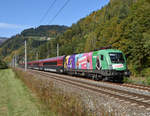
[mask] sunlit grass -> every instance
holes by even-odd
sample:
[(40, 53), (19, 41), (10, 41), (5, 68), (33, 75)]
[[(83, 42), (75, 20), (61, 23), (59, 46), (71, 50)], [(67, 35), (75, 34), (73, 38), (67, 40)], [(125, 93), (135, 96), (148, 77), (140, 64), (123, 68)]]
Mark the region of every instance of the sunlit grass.
[(57, 114), (61, 116), (92, 116), (92, 114), (88, 111), (85, 108), (82, 102), (77, 97), (70, 94), (64, 93), (58, 89), (54, 88), (53, 86), (53, 82), (42, 79), (36, 78), (31, 75), (29, 75), (21, 71), (17, 71), (16, 69), (16, 74), (20, 76), (18, 77), (23, 77), (21, 78), (31, 90), (39, 96), (41, 100), (51, 111), (56, 113)]
[(40, 103), (40, 102), (32, 92), (25, 86), (23, 82), (19, 80), (11, 69), (6, 69), (8, 70), (0, 70), (0, 116), (44, 116), (48, 115), (51, 116), (55, 116), (49, 110), (43, 107), (44, 105)]

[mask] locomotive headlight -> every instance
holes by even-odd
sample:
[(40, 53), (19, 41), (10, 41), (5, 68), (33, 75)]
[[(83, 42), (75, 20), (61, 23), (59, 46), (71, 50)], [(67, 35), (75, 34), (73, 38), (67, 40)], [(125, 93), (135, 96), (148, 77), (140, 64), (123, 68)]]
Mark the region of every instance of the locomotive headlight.
[(113, 69), (112, 65), (109, 65), (109, 69)]

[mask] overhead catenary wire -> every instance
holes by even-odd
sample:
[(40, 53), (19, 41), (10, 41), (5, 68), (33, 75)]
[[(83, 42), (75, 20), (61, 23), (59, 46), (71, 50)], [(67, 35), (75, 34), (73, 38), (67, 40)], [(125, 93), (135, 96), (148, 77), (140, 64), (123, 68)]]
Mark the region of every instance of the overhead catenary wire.
[(50, 24), (51, 24), (59, 14), (65, 7), (69, 2), (71, 0), (67, 0), (64, 4), (58, 11), (54, 17), (47, 23)]
[(55, 4), (57, 0), (54, 0), (47, 10), (43, 16), (40, 21), (40, 25), (42, 23), (45, 18), (51, 10), (54, 5)]

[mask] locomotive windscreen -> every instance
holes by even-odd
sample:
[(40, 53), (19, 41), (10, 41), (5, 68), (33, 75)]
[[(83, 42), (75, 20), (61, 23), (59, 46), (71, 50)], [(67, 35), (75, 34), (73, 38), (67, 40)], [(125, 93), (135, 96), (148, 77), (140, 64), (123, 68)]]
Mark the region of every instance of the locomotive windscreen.
[(122, 53), (109, 53), (110, 58), (112, 63), (124, 63), (124, 61), (125, 63), (124, 58)]

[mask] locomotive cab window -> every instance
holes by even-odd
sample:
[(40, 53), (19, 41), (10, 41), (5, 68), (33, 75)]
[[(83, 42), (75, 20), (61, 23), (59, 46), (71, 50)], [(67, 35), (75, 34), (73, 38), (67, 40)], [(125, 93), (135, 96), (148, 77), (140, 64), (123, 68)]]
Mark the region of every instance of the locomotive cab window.
[(101, 56), (101, 60), (104, 60), (104, 56), (102, 54)]
[(124, 58), (122, 53), (109, 53), (110, 59), (112, 63), (124, 63), (124, 61), (125, 63)]

